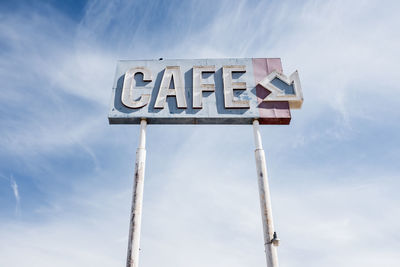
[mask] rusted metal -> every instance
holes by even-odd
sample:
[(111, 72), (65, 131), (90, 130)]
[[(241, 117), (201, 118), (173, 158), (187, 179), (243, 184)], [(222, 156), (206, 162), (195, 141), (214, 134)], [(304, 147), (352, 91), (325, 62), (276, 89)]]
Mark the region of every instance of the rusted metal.
[(146, 148), (145, 150), (146, 136), (146, 129), (147, 123), (145, 119), (142, 119), (140, 125), (140, 134), (139, 143), (136, 154), (135, 171), (133, 192), (131, 212), (130, 219), (130, 226), (128, 240), (127, 262), (126, 265), (128, 267), (138, 267), (139, 257), (140, 234), (141, 230), (142, 205), (143, 199), (144, 175), (145, 170)]
[(255, 156), (257, 171), (259, 191), (261, 212), (262, 218), (265, 250), (267, 263), (267, 267), (278, 267), (278, 260), (276, 247), (279, 243), (279, 238), (278, 240), (274, 229), (270, 196), (268, 180), (265, 155), (262, 144), (261, 136), (259, 130), (259, 121), (254, 119), (253, 124), (255, 147)]

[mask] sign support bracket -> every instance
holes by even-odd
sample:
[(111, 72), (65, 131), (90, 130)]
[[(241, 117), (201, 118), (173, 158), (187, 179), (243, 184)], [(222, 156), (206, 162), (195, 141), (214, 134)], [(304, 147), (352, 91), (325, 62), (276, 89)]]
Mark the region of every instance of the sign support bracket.
[(141, 228), (142, 206), (143, 199), (144, 177), (145, 170), (146, 150), (145, 146), (146, 142), (146, 129), (147, 123), (146, 119), (141, 119), (140, 126), (140, 132), (139, 143), (136, 154), (135, 170), (133, 192), (131, 212), (130, 219), (130, 226), (128, 240), (127, 262), (126, 265), (128, 267), (138, 267), (140, 238)]
[(278, 267), (278, 259), (276, 246), (279, 244), (279, 239), (277, 238), (273, 223), (271, 203), (267, 172), (265, 154), (264, 150), (263, 150), (261, 137), (259, 129), (259, 122), (256, 118), (253, 122), (253, 126), (255, 145), (255, 158), (257, 171), (259, 191), (260, 203), (262, 219), (264, 236), (265, 250), (267, 263), (267, 267)]

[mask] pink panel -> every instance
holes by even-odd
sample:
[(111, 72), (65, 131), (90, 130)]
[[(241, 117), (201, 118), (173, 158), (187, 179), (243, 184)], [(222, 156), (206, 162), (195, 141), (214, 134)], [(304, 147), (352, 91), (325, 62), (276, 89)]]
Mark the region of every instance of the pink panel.
[(256, 84), (257, 83), (263, 79), (268, 73), (267, 60), (266, 58), (254, 58), (252, 59), (253, 63), (253, 68), (255, 80)]
[[(263, 87), (257, 84), (256, 89), (256, 92), (260, 117), (259, 120), (260, 124), (290, 124), (291, 116), (288, 101), (283, 101), (265, 102), (261, 101), (270, 93)], [(253, 58), (253, 66), (254, 76), (256, 83), (260, 81), (273, 71), (278, 70), (282, 72), (282, 66), (280, 58)]]
[(266, 58), (267, 62), (268, 74), (275, 70), (277, 70), (281, 72), (283, 72), (282, 66), (280, 58)]

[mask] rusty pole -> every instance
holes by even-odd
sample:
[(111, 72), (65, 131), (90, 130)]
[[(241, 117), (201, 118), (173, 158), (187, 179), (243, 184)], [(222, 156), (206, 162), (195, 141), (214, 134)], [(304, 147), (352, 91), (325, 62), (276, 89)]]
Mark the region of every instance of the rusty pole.
[(257, 171), (259, 190), (260, 200), (260, 204), (262, 217), (264, 237), (265, 249), (267, 263), (267, 267), (278, 267), (278, 260), (276, 246), (280, 243), (275, 234), (274, 229), (270, 196), (266, 164), (265, 154), (262, 146), (262, 142), (260, 133), (259, 128), (259, 121), (254, 119), (253, 125), (255, 144), (255, 156)]
[(145, 150), (146, 136), (146, 129), (147, 121), (144, 119), (142, 119), (140, 125), (140, 134), (139, 145), (136, 153), (135, 172), (133, 192), (131, 212), (130, 221), (130, 226), (128, 240), (127, 265), (125, 266), (130, 267), (138, 267), (139, 255), (140, 234), (141, 230), (142, 205), (143, 199), (144, 174), (145, 170), (146, 148)]

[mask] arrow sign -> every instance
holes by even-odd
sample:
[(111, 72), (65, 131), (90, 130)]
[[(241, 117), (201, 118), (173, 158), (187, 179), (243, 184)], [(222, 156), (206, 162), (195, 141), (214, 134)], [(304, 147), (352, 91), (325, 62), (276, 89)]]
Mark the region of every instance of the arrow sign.
[(303, 97), (299, 77), (297, 70), (288, 77), (285, 75), (275, 70), (257, 84), (261, 85), (271, 93), (262, 100), (266, 102), (273, 101), (288, 101), (290, 108), (295, 109), (300, 109), (302, 105), (303, 101)]

